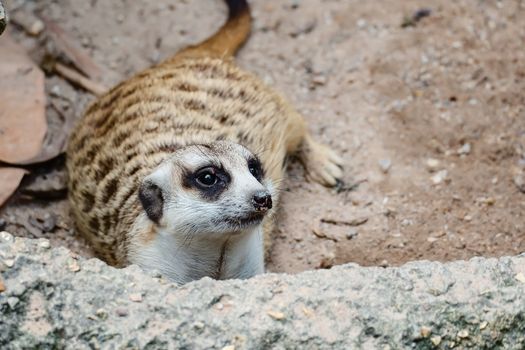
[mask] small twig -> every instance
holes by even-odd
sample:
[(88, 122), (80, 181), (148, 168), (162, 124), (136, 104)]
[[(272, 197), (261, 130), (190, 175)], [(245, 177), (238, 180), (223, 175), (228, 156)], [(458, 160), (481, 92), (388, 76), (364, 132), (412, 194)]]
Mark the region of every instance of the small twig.
[(101, 84), (93, 81), (74, 70), (58, 62), (56, 62), (54, 66), (54, 70), (60, 75), (72, 83), (81, 87), (87, 91), (92, 93), (98, 96), (108, 91), (108, 88)]
[(368, 221), (368, 217), (358, 217), (360, 218), (356, 218), (349, 220), (330, 218), (321, 218), (320, 221), (324, 223), (336, 225), (356, 226), (360, 226)]
[(67, 57), (76, 68), (87, 76), (92, 79), (100, 79), (103, 75), (103, 71), (93, 60), (85, 50), (78, 46), (77, 41), (72, 37), (57, 23), (44, 16), (40, 16), (46, 26), (46, 31), (58, 51)]
[(312, 225), (311, 229), (315, 236), (319, 237), (317, 238), (322, 238), (331, 240), (335, 242), (338, 242), (338, 239), (335, 237), (329, 236), (321, 229), (320, 224), (322, 222), (318, 221)]
[(358, 180), (356, 182), (348, 184), (348, 185), (342, 182), (338, 182), (336, 185), (335, 189), (336, 193), (349, 192), (351, 192), (355, 190), (363, 183), (367, 182), (369, 180), (366, 178)]
[(368, 221), (368, 217), (360, 217), (348, 220), (331, 218), (326, 218), (322, 217), (315, 220), (311, 226), (311, 230), (317, 237), (331, 240), (335, 242), (339, 242), (339, 238), (331, 234), (328, 234), (322, 230), (321, 225), (322, 223), (334, 225), (340, 225), (351, 226), (353, 227), (362, 225)]

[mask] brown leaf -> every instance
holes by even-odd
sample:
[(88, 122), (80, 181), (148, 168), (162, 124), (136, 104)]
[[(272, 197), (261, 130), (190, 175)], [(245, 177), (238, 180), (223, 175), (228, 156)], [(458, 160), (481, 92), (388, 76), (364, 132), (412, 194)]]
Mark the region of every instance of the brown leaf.
[(27, 172), (26, 170), (20, 168), (8, 167), (0, 167), (0, 206), (2, 206), (7, 200), (15, 191), (18, 187), (23, 177)]
[(14, 42), (7, 32), (0, 37), (1, 57), (0, 68), (0, 160), (12, 164), (19, 164), (38, 155), (41, 149), (43, 140), (47, 130), (47, 124), (45, 112), (44, 74), (30, 59), (23, 48)]
[(41, 150), (36, 156), (23, 162), (19, 162), (20, 165), (25, 165), (45, 162), (57, 157), (65, 152), (66, 148), (67, 139), (70, 134), (74, 124), (73, 118), (64, 115), (62, 111), (55, 103), (53, 99), (50, 99), (50, 104), (57, 113), (60, 114), (65, 121), (60, 131), (47, 130), (51, 132), (47, 134), (43, 142)]
[(44, 17), (43, 20), (46, 26), (46, 29), (55, 45), (57, 50), (68, 58), (78, 69), (89, 77), (98, 80), (102, 77), (102, 70), (83, 49), (76, 44), (76, 40), (71, 37), (56, 23)]

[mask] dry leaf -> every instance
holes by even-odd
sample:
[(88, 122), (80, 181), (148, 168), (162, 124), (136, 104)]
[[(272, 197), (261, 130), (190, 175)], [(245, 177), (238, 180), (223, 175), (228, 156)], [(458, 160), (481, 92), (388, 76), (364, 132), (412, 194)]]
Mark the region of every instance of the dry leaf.
[(7, 200), (17, 189), (23, 177), (26, 172), (26, 170), (20, 168), (6, 167), (0, 167), (0, 206), (2, 206)]
[(1, 55), (0, 68), (0, 160), (12, 164), (19, 164), (36, 156), (40, 153), (47, 126), (45, 110), (44, 75), (37, 65), (35, 65), (27, 55), (24, 49), (13, 41), (6, 31), (0, 38)]

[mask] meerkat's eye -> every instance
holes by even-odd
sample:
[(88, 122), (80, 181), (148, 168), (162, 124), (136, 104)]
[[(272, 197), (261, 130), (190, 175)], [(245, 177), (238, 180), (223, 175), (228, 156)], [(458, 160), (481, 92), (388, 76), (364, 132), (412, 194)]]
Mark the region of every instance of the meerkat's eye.
[(215, 168), (209, 167), (201, 170), (197, 172), (196, 176), (195, 176), (197, 184), (203, 187), (210, 187), (216, 184), (218, 180), (218, 179)]
[(248, 167), (251, 174), (258, 180), (260, 180), (262, 176), (262, 171), (260, 163), (257, 159), (250, 159), (248, 162)]

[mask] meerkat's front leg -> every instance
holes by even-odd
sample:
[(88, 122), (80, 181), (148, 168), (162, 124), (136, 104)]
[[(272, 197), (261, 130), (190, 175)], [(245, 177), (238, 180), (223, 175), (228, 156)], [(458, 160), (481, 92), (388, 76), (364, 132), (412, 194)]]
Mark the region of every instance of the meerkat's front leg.
[(314, 140), (309, 132), (308, 132), (304, 118), (297, 112), (291, 111), (285, 119), (287, 123), (285, 126), (287, 131), (286, 136), (286, 148), (288, 154), (296, 153), (305, 168), (306, 174), (306, 178), (311, 181), (314, 181), (326, 186), (336, 186), (341, 180), (343, 173), (342, 165), (343, 161), (339, 155), (327, 146), (320, 143)]
[(306, 176), (308, 180), (314, 181), (326, 186), (334, 186), (340, 181), (343, 174), (342, 165), (343, 165), (343, 161), (339, 155), (328, 147), (314, 140), (310, 134), (307, 131), (305, 134), (299, 150), (299, 156), (306, 170)]

